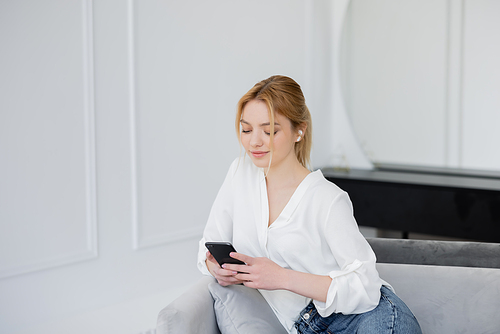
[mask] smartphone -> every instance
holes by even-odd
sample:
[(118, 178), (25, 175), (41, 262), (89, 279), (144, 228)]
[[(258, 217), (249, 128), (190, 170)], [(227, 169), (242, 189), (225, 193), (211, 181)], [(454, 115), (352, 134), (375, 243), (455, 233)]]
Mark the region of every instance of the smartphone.
[(233, 246), (230, 242), (206, 242), (205, 245), (210, 252), (219, 264), (221, 267), (225, 263), (245, 265), (245, 263), (239, 260), (233, 258), (228, 255), (232, 252), (237, 252)]

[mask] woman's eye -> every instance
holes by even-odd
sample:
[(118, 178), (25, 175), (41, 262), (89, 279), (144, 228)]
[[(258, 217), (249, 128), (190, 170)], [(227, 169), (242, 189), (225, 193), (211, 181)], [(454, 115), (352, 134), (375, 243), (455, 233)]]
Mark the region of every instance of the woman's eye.
[[(270, 134), (270, 132), (265, 132), (265, 134), (269, 136)], [(275, 134), (279, 131), (274, 131), (274, 135), (277, 135)]]
[(252, 131), (250, 130), (242, 130), (242, 133), (249, 133)]

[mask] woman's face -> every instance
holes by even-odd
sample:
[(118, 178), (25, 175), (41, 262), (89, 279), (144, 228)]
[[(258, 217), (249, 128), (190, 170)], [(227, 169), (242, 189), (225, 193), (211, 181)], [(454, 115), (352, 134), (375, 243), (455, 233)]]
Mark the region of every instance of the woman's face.
[[(268, 168), (271, 157), (270, 136), (271, 126), (267, 106), (263, 101), (257, 100), (252, 100), (245, 105), (242, 113), (241, 124), (241, 141), (243, 146), (255, 165), (261, 168)], [(278, 113), (275, 113), (274, 128), (274, 144), (272, 158), (271, 167), (276, 167), (280, 165), (297, 161), (294, 148), (298, 135), (292, 128), (292, 124), (288, 118)]]

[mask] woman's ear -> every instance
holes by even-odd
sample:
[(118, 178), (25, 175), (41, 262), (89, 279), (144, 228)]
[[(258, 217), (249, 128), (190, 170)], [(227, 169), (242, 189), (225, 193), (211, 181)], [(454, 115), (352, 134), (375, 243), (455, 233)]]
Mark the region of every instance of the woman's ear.
[(297, 140), (295, 141), (299, 142), (302, 138), (304, 138), (305, 133), (307, 126), (305, 123), (302, 123), (298, 128), (297, 132), (298, 134)]

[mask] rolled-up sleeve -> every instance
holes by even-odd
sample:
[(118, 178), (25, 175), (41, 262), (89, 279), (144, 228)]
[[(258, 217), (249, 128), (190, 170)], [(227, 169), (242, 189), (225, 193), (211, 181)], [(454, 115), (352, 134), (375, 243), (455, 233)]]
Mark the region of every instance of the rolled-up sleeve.
[(328, 273), (332, 280), (328, 292), (326, 302), (313, 301), (321, 317), (326, 317), (333, 313), (354, 314), (364, 313), (373, 309), (378, 305), (380, 297), (380, 290), (382, 283), (375, 266), (376, 258), (374, 253), (364, 237), (360, 233), (353, 215), (352, 205), (347, 193), (343, 192), (335, 198), (330, 207), (328, 218), (323, 227), (326, 242), (340, 269), (334, 270)]

